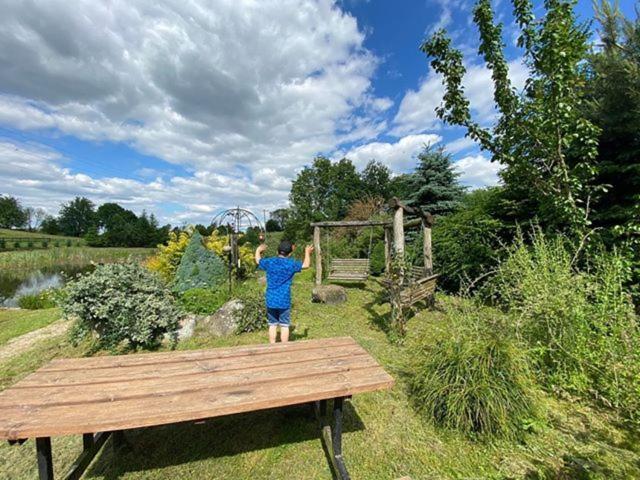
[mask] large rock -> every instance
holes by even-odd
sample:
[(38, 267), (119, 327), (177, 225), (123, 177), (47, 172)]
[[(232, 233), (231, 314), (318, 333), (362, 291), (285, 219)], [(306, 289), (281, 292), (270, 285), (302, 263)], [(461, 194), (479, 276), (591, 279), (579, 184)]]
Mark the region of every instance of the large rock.
[(337, 285), (321, 285), (314, 288), (312, 292), (312, 301), (315, 302), (329, 304), (337, 304), (346, 302), (347, 298), (347, 294), (345, 288)]
[(198, 317), (193, 314), (189, 314), (180, 320), (180, 327), (178, 331), (178, 340), (182, 341), (190, 338), (193, 336), (196, 324)]
[(212, 315), (204, 317), (201, 321), (201, 327), (210, 334), (217, 336), (224, 336), (233, 334), (236, 330), (238, 323), (239, 314), (243, 307), (241, 301), (237, 299), (233, 299), (224, 304), (217, 312)]

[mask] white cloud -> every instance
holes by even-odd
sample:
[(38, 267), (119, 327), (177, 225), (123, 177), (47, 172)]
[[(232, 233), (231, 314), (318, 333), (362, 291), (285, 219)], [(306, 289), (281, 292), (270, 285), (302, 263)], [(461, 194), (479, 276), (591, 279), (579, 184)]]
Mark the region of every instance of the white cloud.
[(468, 150), (477, 146), (476, 142), (469, 137), (465, 136), (457, 139), (453, 141), (446, 144), (446, 152), (452, 154), (462, 152)]
[[(399, 109), (393, 121), (394, 125), (391, 133), (398, 136), (438, 129), (441, 125), (441, 121), (436, 117), (435, 109), (441, 104), (444, 93), (441, 76), (430, 71), (417, 90), (409, 90), (401, 101)], [(467, 71), (463, 83), (465, 94), (469, 101), (474, 119), (482, 124), (488, 124), (492, 122), (496, 114), (493, 98), (493, 84), (491, 78), (491, 71), (483, 65), (467, 65)], [(521, 90), (527, 77), (527, 70), (520, 58), (509, 62), (509, 73), (512, 83), (517, 90)]]
[[(332, 0), (309, 0), (213, 1), (137, 0), (108, 2), (52, 0), (28, 4), (13, 0), (3, 6), (0, 28), (0, 124), (21, 130), (54, 129), (84, 140), (125, 142), (140, 152), (195, 170), (193, 177), (165, 179), (162, 187), (193, 188), (193, 194), (206, 195), (197, 204), (284, 203), (292, 174), (319, 152), (331, 151), (343, 142), (371, 140), (388, 128), (383, 115), (394, 103), (388, 98), (376, 98), (370, 82), (380, 60), (363, 47), (364, 36), (354, 17), (341, 11)], [(49, 160), (47, 172), (69, 181), (65, 193), (73, 190), (75, 177)], [(228, 172), (251, 171), (238, 179)], [(52, 198), (43, 184), (40, 198)], [(226, 189), (230, 189), (230, 196), (213, 197)], [(117, 191), (115, 178), (107, 186)], [(36, 187), (30, 186), (29, 194), (35, 197)], [(107, 191), (106, 184), (95, 188)], [(162, 198), (171, 201), (169, 192)], [(153, 189), (154, 182), (143, 185)]]
[(383, 163), (396, 172), (401, 172), (410, 170), (415, 167), (415, 157), (422, 150), (425, 145), (432, 145), (441, 141), (443, 138), (435, 134), (421, 134), (417, 135), (409, 135), (399, 139), (396, 143), (378, 142), (372, 142), (354, 148), (346, 152), (339, 151), (334, 154), (334, 158), (346, 157), (353, 161), (355, 165), (362, 169), (370, 160), (376, 160)]
[(472, 188), (479, 188), (497, 185), (499, 182), (498, 172), (500, 171), (500, 165), (491, 161), (482, 155), (467, 156), (454, 163), (454, 167), (460, 174), (459, 178), (461, 183)]

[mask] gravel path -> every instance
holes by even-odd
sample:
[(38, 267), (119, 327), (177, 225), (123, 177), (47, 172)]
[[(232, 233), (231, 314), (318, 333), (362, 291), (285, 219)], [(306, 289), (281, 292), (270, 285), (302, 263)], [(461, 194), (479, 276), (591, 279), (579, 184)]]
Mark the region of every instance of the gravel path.
[(58, 321), (48, 326), (9, 340), (5, 345), (0, 346), (0, 362), (6, 361), (20, 354), (33, 347), (37, 342), (54, 336), (61, 335), (67, 332), (73, 322), (71, 321)]

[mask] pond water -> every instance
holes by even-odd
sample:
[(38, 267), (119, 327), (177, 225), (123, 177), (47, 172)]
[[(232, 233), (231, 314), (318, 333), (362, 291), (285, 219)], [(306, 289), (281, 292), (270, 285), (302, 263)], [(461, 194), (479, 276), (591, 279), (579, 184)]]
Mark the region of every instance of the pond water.
[(88, 265), (83, 267), (73, 266), (60, 266), (29, 272), (20, 272), (4, 271), (0, 270), (0, 307), (10, 308), (11, 307), (17, 307), (19, 298), (25, 295), (36, 294), (48, 289), (62, 287), (68, 279), (72, 278), (81, 273), (89, 272), (95, 267)]

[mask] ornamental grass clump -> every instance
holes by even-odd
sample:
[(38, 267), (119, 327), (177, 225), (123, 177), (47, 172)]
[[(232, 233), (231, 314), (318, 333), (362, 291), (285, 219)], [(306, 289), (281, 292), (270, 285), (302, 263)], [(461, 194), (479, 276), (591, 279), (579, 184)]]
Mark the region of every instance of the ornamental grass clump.
[(410, 348), (412, 349), (409, 382), (411, 396), (415, 406), (427, 419), (442, 427), (458, 431), (469, 436), (485, 440), (501, 438), (514, 439), (520, 438), (530, 425), (534, 424), (539, 412), (533, 378), (525, 355), (517, 343), (493, 317), (500, 317), (500, 313), (490, 309), (459, 309), (451, 307), (449, 311), (446, 324), (430, 326), (429, 333), (420, 337)]
[(77, 319), (71, 333), (74, 343), (93, 334), (96, 347), (113, 350), (122, 347), (132, 349), (157, 347), (165, 335), (169, 336), (175, 344), (181, 311), (175, 305), (171, 293), (154, 273), (135, 263), (98, 265), (92, 273), (81, 276), (66, 285), (63, 292), (61, 304), (65, 317)]

